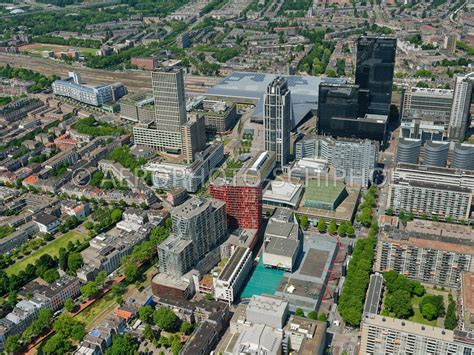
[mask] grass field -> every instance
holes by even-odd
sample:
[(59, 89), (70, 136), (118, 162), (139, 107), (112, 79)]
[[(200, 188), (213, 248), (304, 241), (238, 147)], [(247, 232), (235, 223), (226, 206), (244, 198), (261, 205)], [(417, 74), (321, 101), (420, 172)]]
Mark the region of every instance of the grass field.
[(106, 311), (111, 312), (113, 307), (115, 307), (116, 303), (112, 292), (109, 292), (101, 298), (88, 308), (83, 311), (74, 318), (86, 324), (86, 330), (90, 330), (94, 324), (95, 319)]
[(53, 257), (59, 255), (59, 249), (62, 247), (66, 247), (69, 241), (74, 242), (78, 240), (83, 241), (88, 237), (82, 234), (75, 231), (69, 231), (69, 232), (34, 252), (7, 268), (6, 271), (7, 275), (17, 274), (21, 271), (24, 270), (29, 263), (34, 264), (35, 261), (45, 254), (49, 254)]
[(416, 296), (412, 298), (412, 299), (414, 315), (408, 319), (411, 321), (422, 324), (433, 326), (437, 326), (437, 319), (435, 319), (431, 321), (429, 321), (423, 317), (420, 311), (419, 307), (422, 297), (418, 297)]
[(75, 47), (63, 45), (50, 44), (36, 43), (31, 43), (33, 44), (28, 44), (20, 47), (19, 50), (22, 52), (27, 52), (33, 54), (41, 54), (42, 51), (52, 51), (57, 52), (62, 51), (66, 51), (71, 48), (75, 49), (84, 55), (87, 54), (95, 55), (97, 49), (93, 48), (89, 48)]

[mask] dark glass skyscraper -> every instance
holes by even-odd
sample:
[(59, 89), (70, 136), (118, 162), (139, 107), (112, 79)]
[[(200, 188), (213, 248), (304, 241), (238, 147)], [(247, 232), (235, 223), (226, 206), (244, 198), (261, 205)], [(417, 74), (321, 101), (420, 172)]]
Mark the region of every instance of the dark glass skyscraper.
[(355, 82), (361, 88), (369, 91), (369, 99), (368, 114), (388, 115), (390, 110), (391, 97), (396, 50), (397, 43), (395, 38), (373, 37), (360, 37), (357, 42), (357, 56)]
[(331, 120), (336, 117), (343, 118), (356, 119), (358, 116), (359, 105), (358, 90), (358, 85), (343, 84), (331, 84), (321, 83), (319, 87), (318, 109), (319, 125), (319, 129), (320, 133), (328, 133), (331, 125)]

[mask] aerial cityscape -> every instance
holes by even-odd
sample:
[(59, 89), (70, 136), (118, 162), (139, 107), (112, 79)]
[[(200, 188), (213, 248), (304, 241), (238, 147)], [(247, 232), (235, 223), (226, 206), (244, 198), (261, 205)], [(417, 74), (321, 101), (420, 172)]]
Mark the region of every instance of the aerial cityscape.
[(474, 353), (474, 0), (94, 0), (0, 0), (0, 354), (155, 355), (382, 355), (466, 355)]

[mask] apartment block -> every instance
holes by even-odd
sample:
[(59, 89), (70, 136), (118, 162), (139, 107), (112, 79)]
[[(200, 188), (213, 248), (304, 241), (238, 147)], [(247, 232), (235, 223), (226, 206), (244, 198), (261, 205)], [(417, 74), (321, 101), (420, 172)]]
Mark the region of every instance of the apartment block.
[(216, 142), (207, 147), (204, 151), (194, 153), (194, 162), (190, 164), (158, 163), (150, 162), (143, 167), (144, 171), (149, 171), (152, 175), (153, 184), (155, 188), (170, 190), (176, 188), (183, 188), (189, 192), (195, 192), (202, 186), (209, 176), (213, 169), (217, 167), (221, 163), (224, 158), (224, 145), (220, 142)]
[(173, 234), (165, 241), (158, 246), (158, 253), (160, 260), (160, 271), (171, 276), (178, 278), (188, 271), (202, 259), (208, 253), (222, 242), (227, 234), (227, 225), (225, 213), (225, 203), (221, 201), (199, 197), (193, 197), (185, 202), (181, 205), (174, 208), (171, 213), (171, 217), (173, 222)]
[(471, 216), (471, 209), (473, 197), (471, 189), (440, 184), (415, 181), (408, 181), (400, 179), (392, 181), (389, 190), (389, 207), (393, 209), (395, 213), (406, 212), (411, 212), (418, 217), (435, 217), (442, 220), (450, 218), (456, 221), (468, 221)]
[(25, 117), (30, 112), (45, 105), (41, 100), (25, 97), (27, 98), (21, 98), (1, 107), (0, 108), (0, 121), (12, 122), (21, 118)]
[(403, 164), (399, 163), (393, 173), (391, 182), (389, 187), (388, 206), (394, 210), (397, 215), (401, 211), (410, 212), (419, 217), (430, 217), (437, 218), (441, 220), (451, 219), (458, 222), (470, 220), (473, 201), (474, 173), (470, 171), (429, 166), (423, 166), (412, 164)]
[(89, 281), (94, 280), (97, 274), (101, 271), (105, 271), (107, 275), (113, 272), (120, 266), (122, 258), (130, 254), (135, 246), (144, 241), (151, 231), (152, 225), (147, 223), (145, 226), (141, 227), (135, 232), (121, 234), (117, 236), (108, 234), (101, 234), (92, 239), (89, 247), (81, 252), (84, 263), (82, 267), (77, 272), (77, 277), (83, 281)]
[(214, 291), (215, 298), (232, 303), (237, 300), (239, 294), (243, 287), (252, 268), (252, 251), (248, 248), (238, 247), (233, 254), (217, 277), (213, 277)]
[(415, 323), (410, 321), (377, 315), (371, 315), (363, 320), (361, 332), (361, 338), (360, 353), (369, 355), (388, 354), (400, 355), (405, 354), (471, 354), (474, 350), (474, 342), (470, 338), (466, 332), (456, 331)]
[(209, 193), (213, 198), (225, 201), (226, 205), (227, 220), (229, 227), (233, 229), (238, 228), (248, 228), (260, 230), (262, 222), (262, 188), (259, 178), (256, 182), (246, 180), (243, 176), (239, 175), (232, 179), (224, 179), (222, 178), (214, 180), (209, 186)]
[(366, 186), (372, 179), (373, 172), (377, 162), (379, 144), (377, 141), (348, 138), (341, 138), (335, 139), (329, 136), (308, 135), (295, 143), (295, 159), (302, 159), (306, 158), (315, 159), (324, 159), (336, 169), (336, 174), (344, 175), (347, 182), (352, 182)]
[(440, 286), (458, 288), (460, 284), (462, 272), (474, 272), (474, 265), (473, 261), (474, 253), (474, 249), (469, 240), (469, 236), (462, 238), (451, 238), (425, 234), (420, 234), (412, 232), (393, 231), (378, 240), (376, 253), (375, 270), (382, 272), (393, 270), (398, 272), (412, 279)]
[(54, 312), (61, 309), (66, 299), (74, 299), (79, 295), (81, 286), (78, 278), (67, 275), (62, 275), (59, 279), (50, 284), (41, 279), (37, 279), (30, 282), (20, 289), (20, 294), (26, 298), (30, 295), (32, 295), (49, 299), (50, 307)]

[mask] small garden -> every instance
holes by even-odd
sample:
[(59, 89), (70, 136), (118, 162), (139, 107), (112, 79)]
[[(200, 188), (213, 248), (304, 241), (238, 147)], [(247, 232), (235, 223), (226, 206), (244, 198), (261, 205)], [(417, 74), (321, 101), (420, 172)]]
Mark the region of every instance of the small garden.
[(250, 153), (253, 139), (253, 135), (249, 133), (244, 133), (242, 139), (240, 143), (239, 154), (243, 154)]
[(446, 309), (445, 304), (445, 296), (441, 294), (436, 294), (432, 291), (428, 291), (421, 283), (409, 279), (395, 271), (384, 272), (384, 278), (386, 290), (383, 315), (390, 316), (432, 326), (438, 326), (438, 319), (446, 316), (445, 325), (447, 329), (453, 329), (457, 324), (455, 305), (452, 295), (449, 293), (449, 313)]

